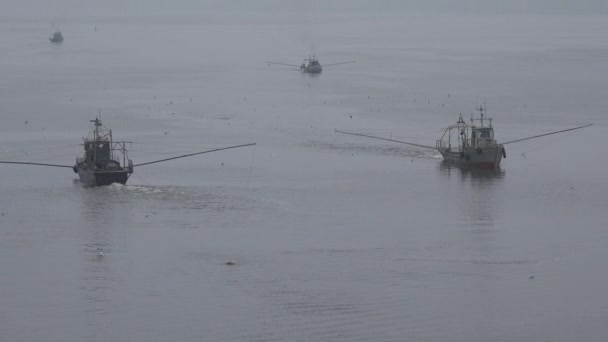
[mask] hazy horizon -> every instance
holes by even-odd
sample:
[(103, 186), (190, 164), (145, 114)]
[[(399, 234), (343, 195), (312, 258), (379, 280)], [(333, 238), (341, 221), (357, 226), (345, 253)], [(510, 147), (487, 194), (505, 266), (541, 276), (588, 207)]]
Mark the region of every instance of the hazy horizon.
[(180, 0), (169, 2), (154, 0), (145, 1), (139, 0), (129, 0), (125, 1), (111, 0), (100, 2), (90, 1), (62, 0), (51, 2), (36, 0), (1, 0), (0, 5), (2, 9), (1, 17), (20, 16), (49, 17), (94, 16), (152, 15), (167, 14), (198, 14), (219, 11), (267, 11), (300, 12), (320, 14), (327, 13), (384, 13), (423, 14), (427, 13), (442, 14), (450, 13), (489, 14), (538, 14), (575, 15), (589, 14), (600, 15), (608, 14), (608, 2), (600, 0), (571, 1), (567, 0), (416, 0), (381, 0), (373, 2), (362, 0), (331, 0), (327, 1), (313, 0), (304, 1), (288, 0), (260, 0), (256, 1), (238, 0), (229, 1), (211, 0), (196, 1), (192, 0)]

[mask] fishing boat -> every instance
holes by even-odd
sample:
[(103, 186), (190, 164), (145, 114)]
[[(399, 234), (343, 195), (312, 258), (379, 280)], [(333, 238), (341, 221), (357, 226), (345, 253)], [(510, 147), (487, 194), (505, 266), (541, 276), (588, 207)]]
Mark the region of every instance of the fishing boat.
[(126, 141), (117, 141), (113, 140), (111, 130), (103, 126), (100, 119), (91, 120), (94, 126), (90, 134), (83, 141), (84, 156), (76, 158), (76, 162), (73, 166), (25, 161), (0, 161), (0, 164), (6, 164), (29, 165), (53, 167), (70, 168), (78, 174), (80, 182), (87, 186), (102, 186), (116, 183), (124, 185), (137, 167), (208, 153), (237, 148), (256, 145), (256, 143), (245, 144), (213, 149), (156, 160), (138, 164), (133, 164), (132, 160), (128, 158), (126, 145), (133, 143)]
[[(132, 173), (134, 168), (132, 160), (127, 159), (126, 141), (113, 141), (112, 136), (112, 131), (104, 127), (100, 119), (97, 118), (90, 121), (94, 123), (94, 128), (90, 135), (84, 141), (84, 156), (76, 159), (76, 163), (73, 167), (73, 171), (79, 175), (79, 178), (82, 183), (89, 186), (97, 186), (108, 185), (114, 183), (125, 184)], [(119, 160), (122, 160), (122, 166)]]
[[(298, 66), (298, 65), (276, 62), (265, 62), (269, 65), (284, 65), (288, 66), (293, 67), (299, 67), (299, 70), (303, 73), (317, 75), (322, 73), (324, 67), (320, 63), (318, 58), (314, 54), (312, 57), (304, 59), (302, 63)], [(338, 65), (355, 63), (355, 61), (346, 61), (348, 62), (343, 62), (328, 64), (325, 65), (325, 67)]]
[(313, 55), (312, 58), (305, 59), (301, 65), (300, 66), (300, 70), (303, 72), (313, 74), (318, 74), (322, 72), (322, 67), (317, 58)]
[[(471, 115), (470, 124), (466, 123), (461, 114), (456, 124), (448, 126), (439, 140), (437, 140), (435, 147), (447, 162), (478, 167), (485, 167), (494, 168), (499, 166), (503, 158), (506, 158), (506, 151), (503, 145), (498, 143), (494, 138), (494, 133), (491, 117), (485, 120), (490, 125), (484, 126), (485, 108), (481, 106), (476, 109), (480, 112), (480, 117), (476, 119)], [(478, 121), (480, 125), (476, 126), (474, 121)]]
[(576, 127), (519, 139), (502, 143), (498, 143), (494, 136), (494, 131), (491, 118), (486, 118), (486, 108), (480, 105), (476, 110), (480, 113), (478, 118), (471, 116), (470, 125), (466, 123), (461, 113), (456, 123), (447, 127), (440, 139), (437, 140), (435, 146), (422, 145), (409, 142), (357, 133), (347, 132), (336, 130), (334, 132), (345, 134), (365, 137), (394, 142), (427, 149), (432, 149), (438, 151), (446, 162), (462, 166), (478, 167), (485, 168), (498, 168), (503, 158), (507, 156), (504, 145), (537, 138), (549, 135), (580, 129), (592, 126), (591, 124)]
[(59, 43), (63, 42), (64, 39), (61, 32), (60, 31), (56, 31), (51, 37), (49, 37), (50, 42), (55, 43)]

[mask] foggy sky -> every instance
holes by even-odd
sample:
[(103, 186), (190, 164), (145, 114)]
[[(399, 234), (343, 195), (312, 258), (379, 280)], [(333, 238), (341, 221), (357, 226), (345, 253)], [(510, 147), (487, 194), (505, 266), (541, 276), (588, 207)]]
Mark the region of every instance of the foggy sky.
[(178, 13), (188, 13), (193, 14), (212, 11), (268, 11), (273, 10), (288, 11), (323, 12), (402, 13), (407, 14), (430, 13), (520, 13), (543, 14), (608, 14), (608, 1), (604, 0), (378, 0), (374, 1), (366, 0), (175, 0), (171, 1), (159, 0), (59, 0), (55, 1), (37, 0), (0, 0), (0, 17), (19, 15), (24, 16), (50, 17), (65, 16), (133, 15), (152, 15)]

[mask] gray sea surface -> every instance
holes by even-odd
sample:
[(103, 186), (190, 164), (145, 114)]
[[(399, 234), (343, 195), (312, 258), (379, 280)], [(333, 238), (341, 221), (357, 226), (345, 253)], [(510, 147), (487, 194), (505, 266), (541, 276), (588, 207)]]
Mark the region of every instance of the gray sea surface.
[[(0, 160), (27, 161), (72, 165), (96, 114), (113, 130), (114, 139), (132, 141), (129, 154), (135, 164), (176, 155), (252, 142), (257, 145), (137, 168), (127, 184), (85, 189), (70, 169), (0, 164), (0, 341), (608, 341), (608, 208), (605, 153), (608, 111), (608, 20), (601, 16), (337, 14), (220, 12), (200, 14), (67, 18), (59, 25), (66, 41), (56, 45), (47, 41), (55, 26), (35, 18), (0, 17)], [(591, 123), (591, 128), (506, 146), (507, 157), (498, 171), (462, 169), (443, 164), (438, 153), (404, 145), (334, 133), (334, 128), (431, 145), (462, 112), (465, 118), (484, 102), (500, 142)], [(320, 77), (309, 76), (287, 66), (267, 65), (268, 61), (296, 64), (315, 52), (323, 65), (351, 60), (357, 63), (326, 67)]]

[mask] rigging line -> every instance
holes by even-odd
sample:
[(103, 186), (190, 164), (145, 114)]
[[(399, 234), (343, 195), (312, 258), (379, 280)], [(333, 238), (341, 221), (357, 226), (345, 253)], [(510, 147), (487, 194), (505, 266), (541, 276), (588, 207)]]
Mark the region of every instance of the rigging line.
[(576, 133), (574, 132), (570, 132), (570, 133), (560, 136), (553, 137), (553, 139), (549, 138), (545, 140), (544, 139), (542, 143), (538, 143), (538, 145), (534, 146), (529, 149), (525, 150), (521, 155), (525, 156), (527, 154), (543, 148), (549, 145), (555, 144), (556, 142), (561, 141), (565, 139), (570, 137), (572, 135)]
[(39, 163), (45, 163), (48, 161), (52, 162), (63, 161), (66, 159), (73, 159), (74, 155), (73, 152), (69, 154), (53, 155), (45, 154), (44, 157), (46, 158), (40, 158), (30, 155), (26, 155), (26, 157), (19, 155), (10, 155), (2, 156), (3, 160), (6, 161), (17, 162), (21, 162), (25, 159), (34, 160)]
[(335, 132), (339, 133), (352, 135), (365, 137), (394, 142), (410, 145), (423, 148), (427, 148), (436, 150), (437, 148), (435, 147), (406, 142), (397, 140), (378, 137), (363, 134), (346, 132), (343, 131), (335, 130)]
[(58, 151), (48, 151), (42, 152), (28, 153), (24, 151), (15, 151), (8, 153), (4, 155), (11, 156), (20, 156), (24, 155), (29, 156), (54, 156), (73, 155), (75, 151), (68, 151), (66, 150), (60, 151), (56, 150)]
[(567, 129), (548, 133), (533, 136), (525, 138), (510, 141), (502, 143), (502, 145), (504, 145), (508, 144), (522, 141), (541, 137), (559, 133), (580, 129), (592, 126), (594, 124), (589, 124), (587, 125), (581, 126)]
[(243, 147), (256, 145), (256, 143), (248, 143), (250, 144), (246, 144), (240, 145), (227, 147), (209, 150), (200, 152), (183, 155), (170, 158), (163, 159), (144, 163), (133, 165), (133, 167), (137, 167), (167, 161), (198, 155), (208, 153), (219, 151)]
[(48, 146), (41, 148), (25, 149), (15, 150), (11, 150), (1, 149), (6, 153), (15, 153), (28, 152), (30, 153), (39, 152), (43, 153), (44, 152), (56, 150), (62, 150), (69, 149), (75, 147), (79, 147), (83, 145), (81, 144), (74, 144), (72, 145), (64, 145), (52, 146)]
[[(71, 158), (75, 156), (72, 154), (65, 154), (67, 155), (53, 156), (48, 156), (48, 158), (42, 158), (40, 159), (36, 158), (37, 161), (34, 163), (40, 163), (55, 162), (58, 160), (62, 161), (66, 159), (66, 158), (73, 159)], [(3, 160), (9, 162), (24, 162), (12, 157), (10, 158)]]
[(155, 151), (137, 150), (132, 150), (132, 149), (128, 151), (129, 153), (136, 152), (134, 153), (151, 154), (164, 155), (168, 154), (172, 154), (174, 155), (178, 153), (184, 153), (189, 151), (187, 151), (181, 150), (183, 151), (173, 151), (163, 152)]
[(325, 67), (330, 66), (345, 64), (346, 64), (356, 63), (356, 61), (349, 61), (347, 62), (342, 62), (336, 63), (326, 64), (324, 65)]
[(7, 164), (12, 164), (29, 165), (44, 166), (55, 167), (72, 168), (73, 166), (60, 165), (54, 164), (37, 163), (31, 162), (24, 162), (6, 161), (0, 161), (0, 163)]
[(269, 65), (271, 64), (278, 65), (283, 65), (287, 66), (298, 67), (299, 69), (300, 65), (289, 64), (285, 63), (275, 62), (264, 62)]
[(200, 146), (200, 144), (207, 143), (214, 143), (211, 141), (203, 141), (181, 142), (173, 142), (153, 141), (131, 141), (130, 143), (137, 145), (159, 145), (168, 146), (172, 145), (177, 146), (190, 147), (194, 145), (196, 145)]
[(391, 136), (397, 138), (415, 139), (428, 140), (432, 141), (436, 141), (436, 139), (432, 138), (419, 137), (411, 136), (398, 136), (394, 134), (393, 135), (391, 131)]

